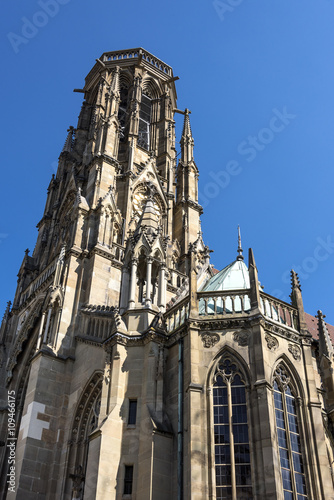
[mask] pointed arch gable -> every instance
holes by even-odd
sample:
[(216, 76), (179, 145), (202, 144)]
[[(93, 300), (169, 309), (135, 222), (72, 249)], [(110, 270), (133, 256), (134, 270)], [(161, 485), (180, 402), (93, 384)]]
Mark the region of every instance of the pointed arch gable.
[[(91, 376), (86, 384), (83, 388), (75, 406), (75, 410), (73, 416), (70, 429), (71, 429), (70, 439), (68, 445), (68, 458), (66, 478), (66, 484), (65, 488), (67, 493), (71, 493), (71, 498), (81, 498), (84, 489), (87, 463), (89, 446), (89, 441), (88, 437), (91, 432), (91, 425), (92, 415), (96, 421), (95, 429), (97, 425), (98, 411), (94, 409), (99, 400), (102, 390), (103, 372), (97, 369)], [(81, 492), (79, 496), (77, 492)]]
[(298, 371), (287, 355), (284, 353), (279, 356), (273, 364), (270, 379), (271, 386), (272, 385), (275, 377), (275, 373), (280, 364), (285, 368), (291, 377), (289, 382), (292, 384), (292, 388), (295, 392), (295, 397), (301, 397), (304, 401), (305, 395), (304, 388)]
[(150, 77), (148, 78), (144, 78), (142, 85), (142, 87), (143, 93), (147, 95), (153, 99), (157, 99), (161, 94), (161, 90), (159, 86), (156, 81)]
[(74, 414), (71, 427), (72, 431), (72, 437), (76, 436), (77, 439), (80, 439), (80, 433), (85, 432), (86, 428), (87, 420), (87, 411), (89, 414), (94, 399), (102, 389), (103, 371), (96, 370), (91, 376), (81, 392), (81, 396), (78, 400)]
[(120, 90), (122, 88), (128, 89), (131, 85), (133, 80), (132, 77), (132, 76), (128, 70), (121, 70), (119, 76), (119, 86)]
[(225, 357), (233, 359), (238, 365), (242, 374), (244, 377), (246, 385), (249, 386), (251, 385), (251, 373), (246, 361), (237, 351), (228, 345), (224, 345), (220, 351), (214, 356), (208, 369), (206, 384), (208, 388), (212, 385), (212, 381), (216, 370), (220, 360)]

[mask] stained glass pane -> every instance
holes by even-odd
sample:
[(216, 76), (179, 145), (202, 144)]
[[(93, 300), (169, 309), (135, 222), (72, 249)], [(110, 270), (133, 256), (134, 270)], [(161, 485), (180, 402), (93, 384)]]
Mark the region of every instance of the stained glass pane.
[(232, 497), (232, 488), (230, 487), (217, 487), (216, 490), (216, 496), (217, 500), (225, 500), (229, 499), (230, 500)]
[(243, 387), (233, 387), (233, 385), (231, 389), (232, 397), (232, 404), (244, 404), (246, 401), (245, 388)]
[(216, 486), (231, 485), (231, 465), (227, 465), (219, 466), (220, 465), (216, 466)]
[(214, 431), (215, 443), (216, 444), (228, 444), (230, 441), (229, 430), (229, 426), (227, 425), (215, 425)]
[(234, 446), (235, 462), (237, 464), (246, 463), (250, 463), (250, 453), (249, 444), (239, 444)]
[(217, 465), (220, 464), (229, 464), (231, 459), (230, 456), (230, 446), (228, 445), (215, 445), (215, 461)]
[(236, 476), (236, 485), (251, 485), (251, 478), (250, 469), (249, 465), (237, 465), (235, 466)]
[(280, 448), (280, 457), (281, 467), (288, 469), (290, 469), (289, 459), (288, 452), (288, 451), (282, 448)]
[(242, 443), (248, 443), (248, 428), (247, 424), (239, 424), (237, 425), (233, 425), (233, 429), (234, 441), (235, 444)]
[(304, 474), (302, 474), (296, 473), (295, 476), (296, 485), (297, 493), (303, 494), (306, 495), (306, 487)]

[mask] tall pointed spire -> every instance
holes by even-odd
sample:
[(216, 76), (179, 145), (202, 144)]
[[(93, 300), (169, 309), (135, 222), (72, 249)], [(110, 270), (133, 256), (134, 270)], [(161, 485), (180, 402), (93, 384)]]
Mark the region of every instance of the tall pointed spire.
[(333, 345), (324, 319), (326, 317), (321, 310), (318, 310), (317, 315), (318, 321), (319, 343), (319, 352), (320, 356), (324, 355), (331, 359), (333, 357), (334, 351)]
[(192, 137), (192, 134), (190, 122), (189, 115), (191, 112), (187, 107), (184, 112), (184, 123), (183, 127), (182, 136), (187, 137), (185, 136)]
[(187, 107), (184, 112), (184, 121), (182, 135), (180, 143), (181, 147), (181, 160), (186, 166), (189, 162), (193, 160), (193, 154), (194, 142), (191, 128), (189, 115), (191, 112)]
[(238, 224), (238, 253), (237, 260), (244, 260), (243, 251), (241, 244), (241, 238), (240, 227)]

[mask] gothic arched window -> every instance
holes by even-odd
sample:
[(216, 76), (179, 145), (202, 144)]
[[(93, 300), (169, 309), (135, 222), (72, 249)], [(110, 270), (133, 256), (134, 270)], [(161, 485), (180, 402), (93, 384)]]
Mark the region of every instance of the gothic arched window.
[(150, 143), (150, 127), (151, 115), (152, 101), (150, 97), (146, 94), (142, 94), (139, 116), (138, 142), (139, 146), (149, 151)]
[(247, 500), (253, 499), (251, 481), (250, 449), (249, 442), (245, 383), (241, 373), (236, 364), (225, 356), (219, 363), (214, 377), (213, 394), (214, 428), (215, 471), (216, 483), (216, 499), (221, 500), (225, 499), (234, 500), (240, 499)]
[(283, 366), (279, 365), (275, 371), (274, 390), (274, 400), (280, 462), (284, 496), (284, 500), (307, 500), (307, 494), (304, 467), (302, 455), (300, 434), (298, 422), (298, 415), (296, 399), (293, 394), (289, 375)]

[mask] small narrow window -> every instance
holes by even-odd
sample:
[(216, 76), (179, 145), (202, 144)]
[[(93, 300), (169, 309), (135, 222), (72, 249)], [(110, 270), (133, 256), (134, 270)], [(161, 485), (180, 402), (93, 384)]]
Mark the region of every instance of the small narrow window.
[(136, 423), (137, 405), (137, 400), (130, 400), (129, 403), (128, 423), (128, 425), (135, 425)]
[(128, 90), (124, 88), (121, 88), (120, 95), (120, 102), (119, 106), (118, 117), (120, 125), (120, 142), (125, 142), (126, 136), (126, 131), (128, 124)]
[(124, 494), (132, 495), (133, 475), (133, 466), (131, 465), (127, 465), (125, 466), (124, 485)]

